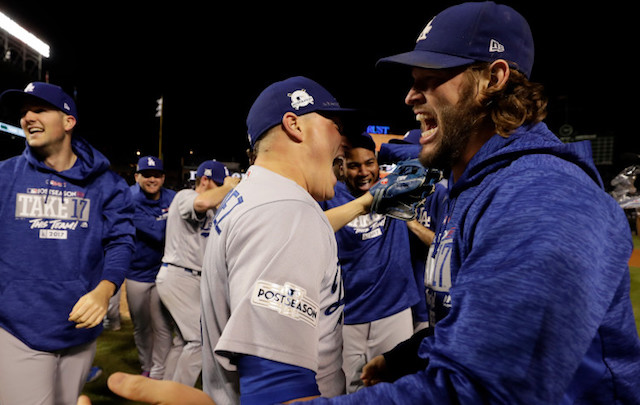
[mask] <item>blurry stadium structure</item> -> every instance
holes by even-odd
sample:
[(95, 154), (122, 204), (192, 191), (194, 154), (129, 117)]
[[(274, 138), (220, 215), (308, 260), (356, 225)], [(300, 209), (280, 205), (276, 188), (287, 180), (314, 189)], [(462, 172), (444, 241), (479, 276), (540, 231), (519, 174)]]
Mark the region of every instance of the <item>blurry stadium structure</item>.
[(50, 47), (48, 45), (0, 11), (0, 39), (2, 46), (2, 59), (4, 63), (9, 63), (18, 67), (24, 72), (38, 80), (42, 79), (42, 59), (50, 57)]
[[(51, 47), (21, 26), (0, 10), (0, 76), (0, 83), (3, 88), (19, 88), (29, 81), (43, 81), (43, 59), (49, 58)], [(24, 148), (24, 135), (22, 130), (17, 126), (17, 122), (7, 123), (7, 117), (1, 116), (0, 121), (0, 160), (20, 153)]]

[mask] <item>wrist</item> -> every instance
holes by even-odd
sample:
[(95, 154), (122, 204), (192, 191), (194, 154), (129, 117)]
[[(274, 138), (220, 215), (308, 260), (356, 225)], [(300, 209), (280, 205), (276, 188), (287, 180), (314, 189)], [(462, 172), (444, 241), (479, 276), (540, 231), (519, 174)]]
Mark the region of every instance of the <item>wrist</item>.
[(114, 294), (116, 291), (116, 285), (112, 282), (107, 280), (103, 280), (95, 287), (94, 291), (103, 295), (107, 297), (107, 298), (111, 298)]
[(369, 213), (373, 199), (373, 195), (369, 192), (365, 192), (363, 195), (358, 198), (359, 204), (361, 210), (361, 214), (364, 214)]

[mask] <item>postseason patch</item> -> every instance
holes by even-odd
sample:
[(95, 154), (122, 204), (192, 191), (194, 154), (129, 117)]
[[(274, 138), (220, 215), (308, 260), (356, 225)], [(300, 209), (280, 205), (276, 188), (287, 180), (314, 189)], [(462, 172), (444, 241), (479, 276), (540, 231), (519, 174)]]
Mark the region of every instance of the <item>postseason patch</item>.
[(288, 282), (282, 285), (261, 280), (257, 280), (252, 295), (251, 304), (272, 310), (292, 319), (305, 322), (313, 327), (317, 327), (317, 320), (319, 309), (319, 305), (307, 297), (305, 289)]

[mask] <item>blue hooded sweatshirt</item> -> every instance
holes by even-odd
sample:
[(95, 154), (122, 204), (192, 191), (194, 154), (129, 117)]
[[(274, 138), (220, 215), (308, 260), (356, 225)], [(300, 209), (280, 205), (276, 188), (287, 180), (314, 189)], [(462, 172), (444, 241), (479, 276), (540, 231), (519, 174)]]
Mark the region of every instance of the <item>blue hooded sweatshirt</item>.
[(107, 280), (119, 287), (123, 281), (134, 249), (133, 202), (126, 181), (110, 170), (107, 158), (75, 134), (72, 138), (72, 146), (77, 158), (73, 168), (57, 173), (37, 159), (27, 145), (22, 155), (0, 162), (0, 251), (0, 326), (33, 349), (43, 351), (54, 351), (90, 342), (100, 334), (102, 326), (89, 329), (75, 329), (76, 324), (68, 320), (69, 314), (79, 298), (96, 287), (101, 280)]
[(435, 304), (441, 307), (433, 335), (422, 340), (418, 354), (429, 361), (425, 370), (402, 377), (393, 383), (382, 383), (347, 396), (315, 402), (347, 404), (377, 403), (394, 404), (636, 404), (640, 402), (640, 346), (629, 295), (630, 281), (628, 262), (632, 249), (631, 233), (623, 211), (606, 192), (592, 161), (589, 143), (562, 144), (542, 123), (531, 127), (523, 127), (506, 139), (495, 134), (472, 159), (460, 179), (450, 185), (444, 221), (440, 226), (436, 242), (430, 289), (445, 296)]

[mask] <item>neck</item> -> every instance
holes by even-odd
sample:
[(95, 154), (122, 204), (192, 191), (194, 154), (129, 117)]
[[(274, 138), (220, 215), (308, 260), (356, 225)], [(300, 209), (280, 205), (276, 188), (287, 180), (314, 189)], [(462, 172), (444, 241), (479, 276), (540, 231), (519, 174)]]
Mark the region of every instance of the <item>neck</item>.
[(68, 150), (60, 151), (56, 153), (38, 153), (41, 151), (36, 151), (36, 154), (42, 157), (42, 160), (44, 164), (54, 170), (59, 172), (67, 170), (71, 168), (75, 163), (77, 159), (77, 155), (69, 148)]
[(161, 193), (161, 191), (159, 191), (155, 193), (148, 193), (144, 191), (143, 192), (147, 199), (156, 201), (159, 200)]
[(282, 159), (265, 159), (264, 155), (258, 157), (254, 163), (255, 165), (260, 166), (280, 175), (293, 181), (308, 191), (308, 187), (300, 170), (295, 164), (292, 164), (292, 160)]
[(461, 178), (468, 165), (471, 160), (488, 140), (495, 135), (495, 129), (493, 126), (484, 128), (472, 134), (462, 154), (456, 163), (452, 165), (453, 182), (454, 182)]

